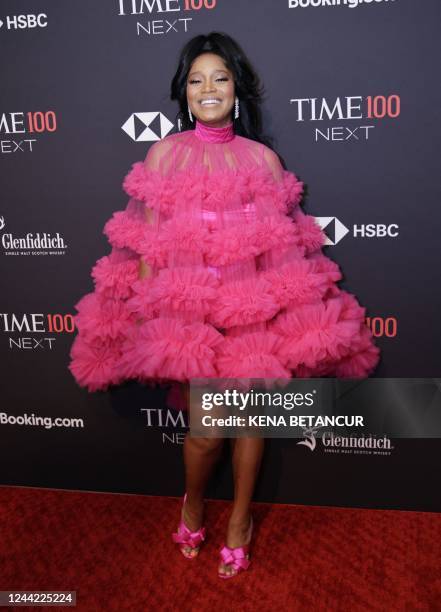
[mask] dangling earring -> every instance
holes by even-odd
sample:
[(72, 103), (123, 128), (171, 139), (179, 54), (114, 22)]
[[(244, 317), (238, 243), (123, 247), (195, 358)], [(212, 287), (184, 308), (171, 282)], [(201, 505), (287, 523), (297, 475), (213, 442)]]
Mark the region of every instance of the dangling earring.
[(189, 105), (188, 106), (188, 112), (190, 121), (193, 122), (193, 118)]
[(236, 120), (239, 116), (239, 100), (237, 96), (235, 98), (235, 108), (234, 117)]
[(181, 132), (182, 126), (182, 122), (180, 117), (178, 117), (178, 122), (177, 120), (178, 126), (178, 131)]

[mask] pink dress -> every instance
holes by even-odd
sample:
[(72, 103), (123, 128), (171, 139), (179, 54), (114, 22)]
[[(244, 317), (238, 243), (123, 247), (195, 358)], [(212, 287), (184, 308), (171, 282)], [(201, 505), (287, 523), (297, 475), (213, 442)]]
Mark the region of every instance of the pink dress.
[[(368, 377), (376, 367), (380, 353), (365, 322), (365, 310), (353, 295), (336, 286), (342, 275), (338, 266), (320, 251), (327, 237), (313, 218), (299, 208), (304, 186), (294, 173), (284, 170), (276, 154), (265, 145), (233, 133), (233, 124), (217, 129), (196, 121), (196, 129), (171, 134), (151, 146), (144, 161), (135, 162), (123, 182), (123, 188), (130, 198), (125, 210), (115, 212), (103, 228), (112, 248), (110, 253), (98, 260), (92, 270), (95, 288), (76, 304), (75, 322), (78, 332), (72, 344), (70, 369), (78, 384), (94, 392), (133, 378), (145, 384), (205, 378)], [(149, 265), (150, 275), (139, 279), (139, 258)]]

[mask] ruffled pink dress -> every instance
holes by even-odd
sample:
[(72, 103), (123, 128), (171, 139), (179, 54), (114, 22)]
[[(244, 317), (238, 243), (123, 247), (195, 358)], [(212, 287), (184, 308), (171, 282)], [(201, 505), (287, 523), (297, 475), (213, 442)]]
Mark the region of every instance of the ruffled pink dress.
[[(176, 381), (187, 382), (193, 378), (268, 378), (321, 377), (364, 378), (372, 373), (379, 360), (379, 351), (365, 322), (365, 310), (353, 295), (336, 286), (342, 275), (337, 264), (321, 253), (326, 237), (313, 216), (305, 215), (300, 206), (304, 186), (294, 173), (284, 170), (276, 154), (266, 145), (234, 134), (233, 124), (217, 129), (197, 121), (195, 129), (171, 134), (151, 146), (144, 161), (135, 162), (123, 181), (123, 188), (130, 198), (125, 210), (115, 212), (103, 227), (112, 251), (97, 261), (91, 273), (96, 288), (77, 303), (75, 321), (78, 332), (71, 348), (69, 368), (79, 385), (95, 392), (134, 378), (145, 384)], [(141, 257), (148, 266), (149, 274), (144, 278), (138, 277)]]

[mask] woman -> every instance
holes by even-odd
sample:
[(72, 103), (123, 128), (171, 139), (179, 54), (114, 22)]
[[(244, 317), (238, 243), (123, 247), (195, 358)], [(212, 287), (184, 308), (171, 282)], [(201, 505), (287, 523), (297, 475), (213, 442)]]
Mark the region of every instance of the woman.
[[(342, 276), (338, 266), (321, 252), (326, 237), (312, 217), (304, 214), (299, 206), (304, 184), (285, 168), (261, 133), (261, 86), (241, 47), (227, 35), (215, 32), (191, 39), (182, 50), (171, 88), (171, 99), (179, 101), (178, 131), (151, 145), (144, 162), (136, 162), (122, 183), (130, 199), (125, 211), (117, 211), (104, 227), (113, 251), (98, 261), (92, 272), (96, 288), (76, 305), (78, 334), (72, 347), (70, 368), (78, 383), (92, 391), (133, 378), (146, 383), (178, 381), (185, 384), (193, 378), (367, 377), (377, 365), (379, 352), (364, 321), (365, 312), (354, 296), (336, 287)], [(234, 478), (234, 500), (220, 556), (219, 577), (230, 578), (249, 566), (253, 522), (249, 509), (263, 453), (263, 439), (252, 437), (231, 440)], [(223, 438), (193, 438), (187, 434), (184, 445), (186, 488), (178, 530), (172, 535), (186, 558), (195, 558), (205, 537), (204, 516), (204, 489), (221, 451)]]

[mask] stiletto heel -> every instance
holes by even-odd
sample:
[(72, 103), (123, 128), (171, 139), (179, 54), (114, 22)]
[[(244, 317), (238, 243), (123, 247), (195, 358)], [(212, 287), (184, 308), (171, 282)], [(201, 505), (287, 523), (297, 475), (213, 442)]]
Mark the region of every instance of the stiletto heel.
[[(188, 559), (195, 559), (198, 555), (201, 542), (205, 540), (205, 527), (201, 527), (196, 531), (192, 532), (185, 524), (182, 518), (182, 510), (181, 513), (181, 519), (177, 531), (171, 535), (174, 542), (180, 544), (179, 548), (183, 555)], [(183, 505), (185, 504), (187, 497), (187, 493), (184, 494)], [(192, 548), (191, 552), (185, 550), (186, 546)]]
[(225, 565), (230, 566), (235, 570), (234, 573), (229, 574), (218, 571), (219, 578), (231, 578), (248, 568), (251, 562), (250, 557), (250, 545), (253, 528), (253, 517), (250, 515), (250, 523), (247, 540), (248, 542), (246, 545), (232, 548), (225, 545), (223, 545), (220, 551), (221, 562)]

